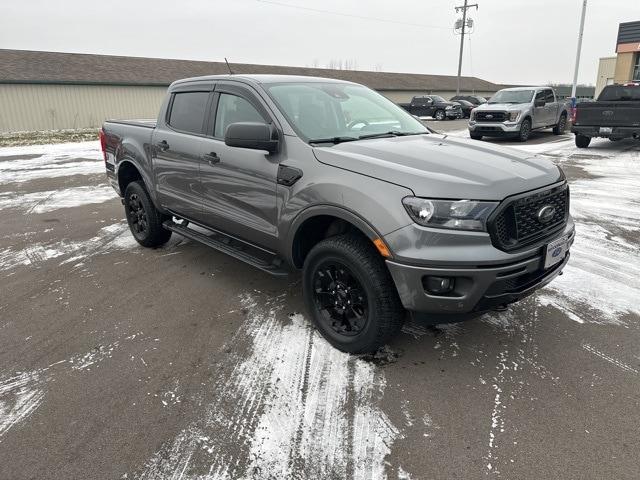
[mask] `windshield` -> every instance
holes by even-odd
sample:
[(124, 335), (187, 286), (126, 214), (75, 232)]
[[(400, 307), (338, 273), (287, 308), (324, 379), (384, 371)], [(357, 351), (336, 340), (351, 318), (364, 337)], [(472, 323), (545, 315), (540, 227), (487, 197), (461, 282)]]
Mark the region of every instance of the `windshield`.
[(436, 95), (431, 95), (431, 98), (436, 102), (447, 102), (443, 97)]
[(627, 86), (620, 85), (608, 86), (604, 88), (597, 101), (627, 101), (631, 100), (640, 101), (640, 86), (631, 85)]
[(532, 100), (534, 94), (534, 90), (503, 90), (498, 92), (489, 100), (488, 104), (509, 103), (517, 104), (522, 103), (530, 103)]
[(394, 134), (403, 135), (428, 133), (428, 129), (419, 121), (385, 97), (365, 87), (355, 84), (307, 82), (309, 83), (277, 83), (264, 86), (296, 132), (307, 142), (325, 139), (353, 140), (390, 132)]

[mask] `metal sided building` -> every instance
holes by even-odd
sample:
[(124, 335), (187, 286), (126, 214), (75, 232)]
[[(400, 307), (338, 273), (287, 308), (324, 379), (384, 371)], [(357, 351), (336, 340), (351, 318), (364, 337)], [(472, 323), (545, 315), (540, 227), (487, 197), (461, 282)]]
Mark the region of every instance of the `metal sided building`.
[[(229, 73), (225, 62), (212, 62), (117, 56), (0, 49), (0, 132), (37, 131), (98, 127), (106, 119), (125, 119), (155, 118), (168, 85), (177, 79), (195, 76)], [(456, 76), (341, 70), (280, 66), (243, 64), (232, 63), (233, 73), (282, 74), (329, 77), (365, 84), (396, 102), (409, 102), (414, 95), (437, 94), (448, 99), (455, 94)], [(462, 77), (462, 92), (488, 96), (500, 89), (498, 85), (473, 77)]]

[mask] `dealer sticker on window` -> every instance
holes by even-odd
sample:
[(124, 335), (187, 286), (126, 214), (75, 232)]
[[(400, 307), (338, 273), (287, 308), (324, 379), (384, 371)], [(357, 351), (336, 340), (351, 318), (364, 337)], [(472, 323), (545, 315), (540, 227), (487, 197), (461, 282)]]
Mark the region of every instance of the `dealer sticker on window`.
[(547, 269), (564, 259), (566, 253), (568, 248), (568, 240), (567, 236), (563, 236), (547, 245), (546, 249), (544, 265), (544, 269)]

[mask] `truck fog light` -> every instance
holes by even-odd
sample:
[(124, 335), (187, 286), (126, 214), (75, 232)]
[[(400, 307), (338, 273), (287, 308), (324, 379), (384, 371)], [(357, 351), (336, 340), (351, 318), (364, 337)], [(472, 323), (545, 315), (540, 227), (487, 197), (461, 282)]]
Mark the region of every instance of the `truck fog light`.
[(449, 293), (454, 290), (455, 284), (455, 279), (452, 277), (447, 277), (429, 276), (423, 278), (423, 285), (427, 292), (432, 294), (441, 295)]

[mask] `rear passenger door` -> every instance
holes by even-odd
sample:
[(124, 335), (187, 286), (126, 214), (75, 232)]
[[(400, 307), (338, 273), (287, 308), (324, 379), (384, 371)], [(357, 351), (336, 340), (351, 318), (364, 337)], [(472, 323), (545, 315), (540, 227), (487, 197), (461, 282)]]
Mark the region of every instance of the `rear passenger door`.
[(209, 159), (202, 163), (201, 171), (203, 214), (203, 221), (206, 225), (265, 248), (275, 249), (277, 242), (277, 213), (276, 192), (277, 176), (281, 153), (269, 154), (263, 151), (227, 146), (224, 142), (224, 136), (227, 128), (231, 123), (242, 122), (253, 122), (274, 123), (273, 117), (253, 89), (238, 82), (221, 82), (216, 84), (208, 126), (207, 138), (204, 143), (204, 158)]
[(546, 126), (554, 125), (557, 121), (558, 105), (554, 93), (552, 89), (546, 89), (545, 92), (546, 105), (545, 106), (547, 116), (546, 119)]
[(205, 137), (205, 123), (213, 82), (189, 83), (172, 90), (165, 116), (159, 120), (152, 138), (151, 153), (159, 204), (175, 213), (191, 219), (197, 219), (202, 210), (201, 198), (200, 169), (202, 150), (201, 144)]
[(547, 122), (548, 116), (546, 105), (540, 106), (535, 106), (535, 102), (541, 101), (546, 102), (546, 94), (545, 90), (541, 90), (536, 93), (534, 98), (533, 117), (533, 128), (538, 128), (546, 126)]

